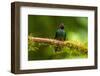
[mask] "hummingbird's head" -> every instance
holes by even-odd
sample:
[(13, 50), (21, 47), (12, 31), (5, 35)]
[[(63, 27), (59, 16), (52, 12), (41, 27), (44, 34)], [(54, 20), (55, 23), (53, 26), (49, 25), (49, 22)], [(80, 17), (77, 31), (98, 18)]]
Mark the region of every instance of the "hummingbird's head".
[(64, 29), (64, 24), (62, 22), (59, 26), (60, 29)]

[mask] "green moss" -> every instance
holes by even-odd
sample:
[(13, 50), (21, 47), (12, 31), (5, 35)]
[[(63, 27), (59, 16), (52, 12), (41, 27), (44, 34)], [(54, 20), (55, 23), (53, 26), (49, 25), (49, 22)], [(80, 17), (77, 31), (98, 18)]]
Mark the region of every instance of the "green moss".
[[(45, 43), (31, 42), (33, 41), (28, 40), (28, 60), (46, 60), (61, 59), (68, 59), (83, 58), (87, 58), (88, 56), (88, 54), (86, 53), (81, 52), (78, 50), (74, 48), (70, 48), (63, 46), (59, 46), (61, 47), (60, 51), (56, 52), (55, 51), (55, 45), (52, 45)], [(70, 47), (73, 47), (71, 44)]]

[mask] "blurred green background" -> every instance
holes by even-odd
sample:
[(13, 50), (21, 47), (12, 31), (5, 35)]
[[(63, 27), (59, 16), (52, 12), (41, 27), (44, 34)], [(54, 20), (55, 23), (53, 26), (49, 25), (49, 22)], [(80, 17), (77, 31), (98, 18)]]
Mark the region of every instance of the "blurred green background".
[[(30, 35), (34, 37), (50, 38), (53, 38), (54, 40), (55, 34), (56, 32), (60, 23), (64, 23), (64, 25), (68, 40), (74, 40), (78, 41), (82, 43), (87, 47), (88, 39), (88, 17), (79, 17), (63, 16), (53, 16), (37, 15), (28, 15), (28, 35)], [(54, 51), (54, 46), (47, 44), (42, 43), (41, 45), (41, 43), (37, 43), (29, 41), (28, 44), (29, 42), (28, 47), (28, 59), (31, 60), (38, 60), (57, 59), (72, 58), (82, 58), (87, 57), (87, 54), (82, 54), (78, 52), (76, 52), (67, 48), (63, 48), (64, 50), (65, 51), (55, 54)], [(75, 53), (75, 57), (74, 55)]]

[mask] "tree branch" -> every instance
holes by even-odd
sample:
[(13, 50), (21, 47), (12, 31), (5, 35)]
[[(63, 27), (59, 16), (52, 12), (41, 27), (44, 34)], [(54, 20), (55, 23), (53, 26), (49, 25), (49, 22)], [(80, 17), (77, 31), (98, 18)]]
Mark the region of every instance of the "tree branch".
[(80, 43), (76, 41), (61, 41), (54, 39), (43, 38), (33, 37), (29, 36), (29, 38), (28, 39), (33, 41), (33, 42), (46, 43), (54, 45), (60, 45), (65, 46), (71, 49), (75, 49), (80, 51), (81, 50), (83, 52), (87, 53), (88, 49), (83, 45)]

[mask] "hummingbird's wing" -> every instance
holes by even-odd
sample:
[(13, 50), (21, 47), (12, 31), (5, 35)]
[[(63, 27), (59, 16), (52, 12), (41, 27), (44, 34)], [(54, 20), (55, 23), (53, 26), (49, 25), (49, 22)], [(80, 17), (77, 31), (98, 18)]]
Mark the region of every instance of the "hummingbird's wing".
[(66, 32), (63, 33), (65, 33), (64, 36), (64, 42), (66, 39)]
[(57, 33), (56, 31), (55, 38), (56, 40), (57, 37)]

